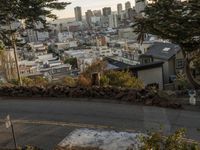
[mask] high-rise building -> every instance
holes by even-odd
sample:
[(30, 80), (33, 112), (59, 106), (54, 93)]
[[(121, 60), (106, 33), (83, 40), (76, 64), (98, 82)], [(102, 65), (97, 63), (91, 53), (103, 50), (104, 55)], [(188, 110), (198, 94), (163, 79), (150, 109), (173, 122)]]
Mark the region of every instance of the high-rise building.
[(127, 11), (129, 11), (127, 10), (131, 8), (131, 4), (130, 1), (127, 1), (125, 4), (125, 10)]
[(117, 28), (118, 26), (118, 18), (117, 14), (113, 14), (109, 15), (109, 27), (113, 28)]
[(136, 1), (135, 4), (135, 9), (136, 13), (140, 14), (138, 13), (140, 13), (145, 9), (147, 2), (146, 0), (142, 1)]
[(117, 4), (117, 11), (119, 15), (122, 11), (123, 9), (123, 8), (121, 3), (119, 4)]
[(101, 10), (94, 10), (93, 12), (94, 16), (99, 17), (103, 16), (102, 15)]
[(92, 11), (90, 10), (88, 10), (85, 14), (87, 23), (90, 27), (91, 23), (91, 17), (93, 17), (94, 16)]
[(75, 16), (76, 21), (82, 21), (82, 11), (81, 7), (76, 7), (74, 8)]
[(103, 10), (103, 16), (107, 16), (111, 15), (111, 7), (104, 7)]

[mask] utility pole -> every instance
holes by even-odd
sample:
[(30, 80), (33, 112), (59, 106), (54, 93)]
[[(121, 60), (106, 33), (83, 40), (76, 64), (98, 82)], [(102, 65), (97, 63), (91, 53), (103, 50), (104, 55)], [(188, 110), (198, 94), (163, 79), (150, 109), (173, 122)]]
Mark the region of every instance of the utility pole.
[(16, 64), (17, 74), (20, 85), (21, 86), (22, 85), (22, 81), (20, 73), (18, 59), (17, 52), (17, 48), (15, 40), (16, 40), (15, 35), (16, 34), (12, 35), (12, 43), (14, 50), (15, 64)]
[(14, 55), (15, 61), (17, 72), (18, 79), (21, 87), (22, 83), (22, 81), (19, 68), (18, 60), (17, 51), (16, 41), (16, 37), (15, 33), (16, 35), (15, 31), (13, 34), (12, 31), (12, 26), (10, 20), (9, 22), (9, 26), (11, 34), (11, 38), (12, 46), (14, 50)]

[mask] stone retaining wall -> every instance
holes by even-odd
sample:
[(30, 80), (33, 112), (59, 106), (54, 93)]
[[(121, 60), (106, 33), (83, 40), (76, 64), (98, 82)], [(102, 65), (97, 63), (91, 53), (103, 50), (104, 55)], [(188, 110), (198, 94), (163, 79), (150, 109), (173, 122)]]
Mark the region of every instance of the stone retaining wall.
[(112, 100), (116, 100), (120, 102), (125, 102), (139, 104), (154, 106), (166, 107), (175, 108), (181, 108), (181, 104), (176, 103), (176, 102), (161, 98), (157, 93), (151, 91), (145, 90), (126, 89), (122, 88), (106, 87), (91, 87), (87, 88), (83, 87), (77, 87), (73, 88), (64, 86), (57, 86), (43, 87), (39, 87), (33, 86), (35, 87), (15, 86), (9, 87), (3, 86), (5, 87), (0, 87), (0, 94), (1, 96), (12, 97), (58, 97), (67, 98), (79, 98), (85, 98), (98, 99), (107, 100), (111, 99)]

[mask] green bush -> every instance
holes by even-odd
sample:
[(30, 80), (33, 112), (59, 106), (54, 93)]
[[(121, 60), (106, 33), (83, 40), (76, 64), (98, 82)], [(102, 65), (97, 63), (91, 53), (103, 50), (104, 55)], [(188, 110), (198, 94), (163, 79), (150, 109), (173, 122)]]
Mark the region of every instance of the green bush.
[(62, 84), (66, 86), (72, 87), (76, 87), (77, 85), (77, 83), (75, 79), (69, 76), (65, 77), (62, 81)]
[(100, 85), (103, 86), (109, 86), (109, 82), (110, 82), (109, 78), (105, 75), (103, 75), (100, 79)]
[(144, 144), (141, 146), (141, 150), (200, 150), (199, 144), (197, 143), (191, 143), (187, 142), (184, 138), (185, 138), (185, 129), (179, 129), (179, 130), (174, 133), (175, 134), (170, 135), (167, 137), (163, 137), (161, 132), (148, 133), (150, 135), (141, 137), (141, 142)]
[(106, 72), (103, 77), (102, 75), (101, 81), (102, 85), (105, 84), (107, 84), (111, 86), (121, 87), (130, 88), (140, 89), (144, 88), (143, 82), (135, 77), (130, 74), (132, 73), (125, 71), (127, 72), (123, 71), (108, 71), (110, 72)]
[(25, 78), (27, 77), (23, 78), (22, 79), (22, 84), (25, 86), (33, 86), (34, 84), (34, 80), (29, 78)]
[(35, 78), (34, 81), (34, 85), (37, 86), (44, 87), (48, 85), (48, 80), (42, 77), (39, 76)]

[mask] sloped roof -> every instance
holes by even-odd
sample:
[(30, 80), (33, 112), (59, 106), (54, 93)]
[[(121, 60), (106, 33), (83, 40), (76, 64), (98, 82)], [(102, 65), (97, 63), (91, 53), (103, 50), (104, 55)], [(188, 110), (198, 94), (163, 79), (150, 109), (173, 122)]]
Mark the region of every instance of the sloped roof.
[(163, 59), (164, 60), (168, 60), (172, 57), (176, 55), (181, 49), (178, 45), (170, 43), (158, 42), (154, 42), (156, 43), (152, 44), (151, 48), (150, 46), (149, 48), (145, 54), (145, 55), (149, 55), (155, 58)]

